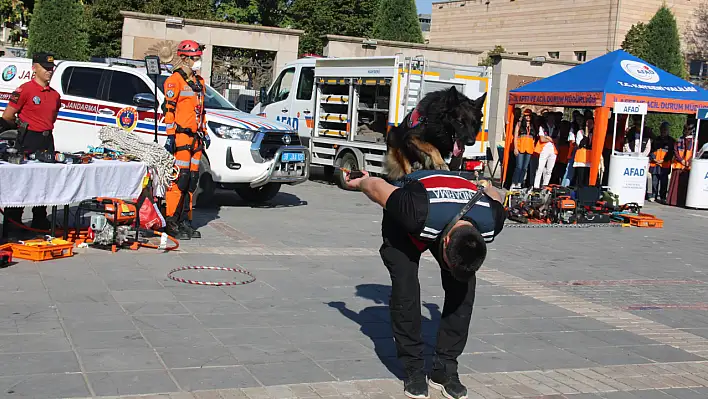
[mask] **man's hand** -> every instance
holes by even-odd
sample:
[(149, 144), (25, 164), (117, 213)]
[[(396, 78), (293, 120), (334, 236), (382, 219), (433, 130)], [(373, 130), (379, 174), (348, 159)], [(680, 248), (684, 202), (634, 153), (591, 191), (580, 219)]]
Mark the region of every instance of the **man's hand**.
[(204, 133), (204, 138), (205, 148), (208, 149), (210, 145), (211, 141), (210, 137), (208, 133)]
[(368, 171), (360, 171), (363, 176), (355, 179), (351, 179), (351, 171), (345, 169), (341, 169), (344, 174), (346, 184), (348, 188), (359, 190), (361, 185), (364, 180), (370, 177)]

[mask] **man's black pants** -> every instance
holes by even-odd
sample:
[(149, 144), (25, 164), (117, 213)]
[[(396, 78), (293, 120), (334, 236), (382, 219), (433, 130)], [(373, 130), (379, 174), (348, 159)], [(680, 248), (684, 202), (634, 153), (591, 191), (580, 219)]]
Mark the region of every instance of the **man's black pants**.
[[(380, 250), (382, 260), (389, 271), (392, 283), (392, 291), (389, 305), (390, 309), (392, 328), (399, 359), (402, 363), (407, 374), (424, 370), (424, 360), (423, 356), (424, 344), (421, 333), (422, 316), (421, 311), (420, 286), (418, 276), (419, 263), (421, 254), (415, 246), (409, 241), (394, 239), (397, 243), (385, 238)], [(445, 298), (433, 362), (433, 370), (443, 370), (449, 373), (456, 373), (458, 365), (457, 359), (463, 351), (467, 341), (475, 294), (476, 278), (464, 283), (453, 278), (451, 273), (441, 268), (442, 285), (445, 292)], [(437, 260), (442, 258), (433, 253)]]

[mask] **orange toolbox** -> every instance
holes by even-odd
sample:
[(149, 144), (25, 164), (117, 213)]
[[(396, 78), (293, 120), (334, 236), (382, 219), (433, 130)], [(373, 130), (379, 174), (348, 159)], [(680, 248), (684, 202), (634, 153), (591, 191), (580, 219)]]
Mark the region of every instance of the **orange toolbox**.
[(55, 259), (65, 258), (73, 256), (73, 251), (74, 243), (60, 239), (55, 238), (50, 240), (37, 239), (24, 241), (17, 244), (12, 244), (13, 257), (21, 259), (36, 261), (41, 261)]
[(663, 220), (659, 219), (654, 216), (650, 214), (642, 213), (634, 215), (622, 215), (625, 219), (626, 222), (635, 227), (654, 228), (663, 228)]

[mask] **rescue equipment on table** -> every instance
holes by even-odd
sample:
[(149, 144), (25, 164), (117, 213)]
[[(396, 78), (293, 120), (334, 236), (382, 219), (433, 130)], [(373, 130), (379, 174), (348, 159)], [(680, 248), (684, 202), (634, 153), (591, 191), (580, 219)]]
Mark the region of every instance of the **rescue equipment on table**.
[(103, 146), (118, 151), (125, 156), (131, 157), (146, 164), (150, 173), (154, 176), (153, 183), (163, 191), (166, 190), (171, 181), (175, 180), (178, 170), (175, 165), (175, 157), (166, 150), (160, 144), (153, 142), (147, 142), (142, 140), (133, 132), (126, 131), (117, 127), (111, 126), (104, 126), (99, 131), (98, 136), (101, 141)]
[(46, 163), (82, 164), (87, 164), (92, 162), (92, 157), (84, 152), (70, 153), (66, 153), (58, 152), (54, 153), (44, 150), (31, 153), (28, 157), (30, 160), (34, 160)]
[(0, 160), (15, 164), (21, 164), (24, 159), (24, 154), (22, 149), (18, 130), (4, 130), (0, 135)]

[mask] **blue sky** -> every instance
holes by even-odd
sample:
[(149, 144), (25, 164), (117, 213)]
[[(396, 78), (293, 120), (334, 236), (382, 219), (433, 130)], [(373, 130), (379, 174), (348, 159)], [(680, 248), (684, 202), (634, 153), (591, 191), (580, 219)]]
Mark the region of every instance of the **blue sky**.
[(418, 13), (425, 14), (430, 14), (431, 12), (431, 7), (433, 0), (416, 0), (416, 4)]

